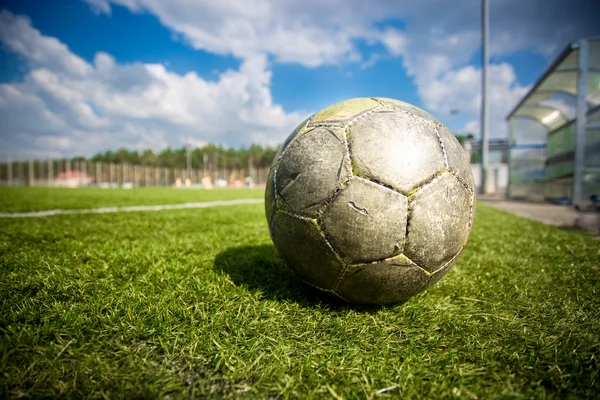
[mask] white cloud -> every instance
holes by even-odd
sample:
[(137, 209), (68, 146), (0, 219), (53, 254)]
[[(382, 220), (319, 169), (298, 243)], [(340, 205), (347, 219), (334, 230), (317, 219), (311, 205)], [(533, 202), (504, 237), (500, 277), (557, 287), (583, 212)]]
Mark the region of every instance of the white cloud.
[[(448, 115), (452, 109), (476, 117), (472, 120), (467, 122), (463, 130), (478, 136), (480, 129), (479, 119), (481, 100), (481, 69), (470, 65), (461, 68), (449, 70), (423, 85), (418, 89), (427, 107), (441, 115)], [(530, 87), (523, 87), (516, 82), (516, 77), (513, 67), (506, 63), (490, 65), (488, 73), (489, 102), (490, 106), (490, 137), (497, 138), (506, 137), (507, 131), (506, 116), (518, 102), (528, 91)]]
[(126, 7), (133, 12), (145, 11), (154, 14), (166, 26), (182, 37), (193, 47), (218, 54), (230, 54), (240, 58), (250, 58), (260, 55), (269, 54), (275, 56), (277, 61), (298, 63), (310, 67), (361, 59), (353, 44), (353, 39), (376, 35), (369, 21), (354, 13), (365, 6), (359, 6), (357, 1), (345, 2), (338, 0), (330, 2), (311, 1), (301, 2), (275, 2), (267, 0), (248, 1), (240, 0), (201, 1), (193, 0), (166, 1), (158, 0), (117, 0), (113, 1), (93, 0), (86, 0), (97, 12), (110, 13), (111, 3)]
[[(397, 1), (329, 0), (281, 1), (259, 0), (85, 0), (95, 12), (110, 15), (112, 6), (122, 6), (135, 13), (151, 13), (179, 39), (195, 48), (218, 54), (232, 55), (243, 61), (239, 70), (219, 71), (217, 81), (204, 80), (193, 72), (181, 75), (168, 70), (165, 65), (119, 64), (109, 54), (98, 52), (91, 64), (74, 54), (58, 39), (42, 35), (27, 19), (4, 12), (0, 14), (0, 41), (27, 61), (30, 68), (22, 83), (0, 85), (1, 149), (33, 144), (40, 147), (39, 137), (72, 137), (68, 150), (64, 142), (46, 142), (66, 154), (89, 154), (95, 142), (102, 148), (124, 146), (135, 148), (182, 144), (191, 139), (237, 145), (251, 142), (276, 143), (306, 112), (287, 112), (273, 101), (270, 89), (271, 73), (266, 61), (297, 63), (309, 68), (325, 65), (352, 63), (368, 68), (380, 60), (395, 57), (413, 79), (424, 105), (437, 114), (457, 109), (472, 119), (467, 128), (476, 128), (478, 123), (479, 71), (472, 59), (480, 45), (480, 2), (450, 2), (445, 0)], [(491, 46), (494, 57), (524, 50), (534, 51), (549, 57), (573, 38), (598, 34), (597, 19), (598, 9), (589, 2), (503, 0), (491, 3)], [(505, 114), (527, 90), (516, 82), (514, 68), (504, 63), (492, 65), (491, 88), (493, 130), (500, 136), (506, 133)], [(361, 43), (374, 46), (375, 51), (364, 52)], [(17, 136), (30, 138), (25, 142), (13, 139)]]
[[(32, 66), (22, 83), (0, 84), (0, 121), (1, 143), (0, 158), (40, 156), (44, 158), (80, 154), (88, 156), (102, 149), (124, 147), (136, 149), (152, 148), (158, 151), (169, 145), (179, 147), (190, 141), (197, 144), (207, 142), (235, 145), (255, 143), (274, 144), (280, 142), (305, 117), (306, 112), (287, 112), (280, 106), (273, 103), (269, 87), (271, 76), (264, 55), (246, 59), (237, 70), (223, 71), (216, 81), (206, 81), (193, 72), (179, 75), (158, 64), (119, 64), (108, 53), (97, 53), (92, 64), (86, 62), (71, 52), (63, 43), (40, 34), (27, 19), (5, 12), (0, 14), (1, 40), (7, 45), (19, 52)], [(52, 51), (58, 51), (59, 58), (48, 60)]]
[(380, 39), (391, 55), (398, 56), (403, 55), (406, 50), (407, 43), (407, 39), (405, 34), (397, 29), (387, 28), (382, 34)]
[(85, 76), (93, 71), (91, 67), (82, 59), (69, 51), (65, 45), (55, 38), (44, 36), (37, 30), (33, 29), (28, 29), (31, 24), (28, 18), (16, 16), (6, 11), (0, 12), (0, 41), (11, 50), (17, 53), (23, 57), (33, 65), (43, 66), (63, 71), (72, 75), (80, 76)]
[[(450, 2), (443, 0), (424, 0), (419, 2), (342, 0), (277, 1), (261, 0), (249, 2), (241, 0), (222, 0), (218, 2), (207, 0), (175, 0), (167, 2), (158, 0), (87, 0), (98, 10), (110, 10), (111, 4), (121, 5), (135, 12), (148, 12), (156, 15), (159, 20), (198, 49), (245, 58), (261, 54), (272, 55), (278, 62), (296, 62), (308, 67), (358, 61), (362, 68), (368, 68), (383, 58), (400, 57), (407, 74), (413, 77), (420, 97), (431, 112), (458, 109), (477, 118), (479, 91), (478, 69), (469, 65), (481, 44), (480, 25), (480, 2)], [(578, 36), (586, 36), (597, 31), (594, 14), (598, 15), (598, 9), (587, 3), (573, 4), (559, 0), (537, 1), (506, 0), (491, 3), (491, 54), (498, 56), (521, 50), (530, 50), (549, 56)], [(515, 83), (514, 71), (503, 63), (491, 67), (502, 75), (492, 79), (492, 108), (499, 114), (509, 109), (525, 91)], [(382, 45), (388, 53), (360, 54), (356, 40)], [(403, 29), (393, 28), (385, 22), (403, 20)], [(494, 120), (501, 125), (502, 117)]]

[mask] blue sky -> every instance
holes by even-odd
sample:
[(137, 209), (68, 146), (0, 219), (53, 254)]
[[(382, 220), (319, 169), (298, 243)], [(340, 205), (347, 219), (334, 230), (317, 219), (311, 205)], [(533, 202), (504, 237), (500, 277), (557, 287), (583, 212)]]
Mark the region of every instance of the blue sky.
[[(2, 1), (0, 19), (0, 159), (49, 158), (91, 154), (121, 147), (160, 150), (167, 146), (213, 143), (236, 147), (256, 143), (276, 145), (307, 115), (335, 101), (362, 96), (390, 96), (424, 108), (450, 127), (454, 132), (479, 134), (480, 49), (479, 0), (448, 2), (443, 0), (405, 1), (316, 0), (271, 2), (267, 1), (222, 0), (218, 2), (196, 0), (58, 0), (50, 2)], [(593, 1), (491, 0), (491, 65), (492, 137), (506, 137), (505, 116), (570, 40), (583, 36), (600, 35), (599, 8)]]

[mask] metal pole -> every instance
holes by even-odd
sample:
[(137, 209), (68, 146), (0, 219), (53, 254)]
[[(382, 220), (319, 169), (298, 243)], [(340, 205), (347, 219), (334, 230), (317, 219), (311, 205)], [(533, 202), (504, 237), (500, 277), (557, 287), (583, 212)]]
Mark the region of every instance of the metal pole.
[(575, 144), (574, 165), (572, 202), (575, 207), (580, 206), (583, 201), (583, 185), (585, 162), (585, 156), (587, 113), (587, 106), (586, 102), (587, 96), (588, 71), (589, 48), (587, 39), (580, 39), (578, 43), (579, 50), (578, 69), (576, 109), (575, 136)]
[(486, 193), (486, 178), (488, 167), (488, 145), (489, 123), (489, 112), (487, 94), (488, 89), (487, 84), (488, 65), (489, 57), (488, 53), (489, 41), (489, 0), (482, 0), (482, 83), (481, 128), (481, 182), (480, 193)]
[(507, 199), (511, 198), (510, 190), (511, 188), (511, 183), (512, 163), (512, 151), (514, 143), (514, 119), (510, 117), (508, 121), (509, 125), (508, 150), (507, 158), (508, 170), (508, 182), (506, 195)]

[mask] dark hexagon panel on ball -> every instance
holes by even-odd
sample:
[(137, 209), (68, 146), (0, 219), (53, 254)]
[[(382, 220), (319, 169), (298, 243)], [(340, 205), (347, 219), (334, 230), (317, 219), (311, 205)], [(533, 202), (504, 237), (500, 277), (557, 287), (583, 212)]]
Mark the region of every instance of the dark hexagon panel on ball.
[(354, 264), (382, 260), (399, 254), (403, 251), (405, 237), (408, 199), (401, 194), (382, 186), (359, 177), (352, 177), (326, 208), (320, 220), (324, 231), (333, 247), (347, 264)]
[(352, 303), (387, 304), (403, 302), (439, 281), (455, 264), (469, 238), (475, 211), (475, 190), (470, 164), (465, 152), (453, 134), (430, 114), (410, 104), (387, 98), (356, 98), (337, 103), (323, 109), (301, 123), (287, 139), (276, 155), (267, 179), (265, 195), (265, 211), (272, 240), (283, 260), (302, 280), (315, 287)]
[(349, 176), (350, 172), (345, 143), (341, 132), (336, 132), (334, 128), (316, 127), (308, 130), (295, 140), (283, 151), (278, 163), (276, 171), (275, 189), (277, 194), (286, 205), (290, 211), (313, 217), (317, 216), (319, 209), (323, 207), (326, 201), (331, 198)]

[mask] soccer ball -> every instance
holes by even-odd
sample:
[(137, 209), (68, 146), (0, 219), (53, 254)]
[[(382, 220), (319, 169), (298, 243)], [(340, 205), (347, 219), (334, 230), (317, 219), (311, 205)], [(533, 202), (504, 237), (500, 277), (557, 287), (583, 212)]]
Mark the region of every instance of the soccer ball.
[(334, 104), (316, 113), (300, 124), (285, 141), (275, 157), (268, 176), (265, 197), (265, 209), (271, 237), (279, 254), (300, 278), (312, 286), (353, 303), (380, 304), (403, 302), (436, 282), (453, 267), (469, 237), (474, 215), (474, 183), (469, 161), (463, 148), (449, 130), (428, 113), (407, 103), (387, 98), (356, 98)]

